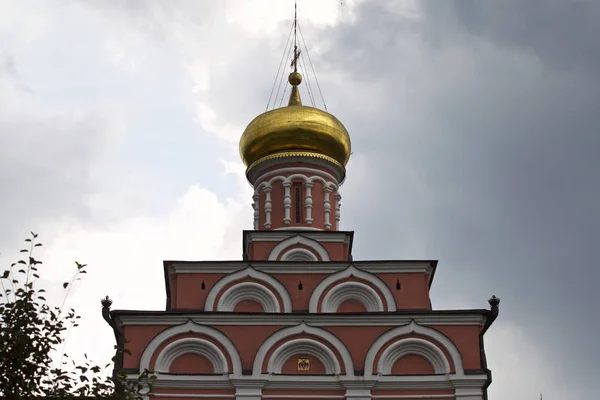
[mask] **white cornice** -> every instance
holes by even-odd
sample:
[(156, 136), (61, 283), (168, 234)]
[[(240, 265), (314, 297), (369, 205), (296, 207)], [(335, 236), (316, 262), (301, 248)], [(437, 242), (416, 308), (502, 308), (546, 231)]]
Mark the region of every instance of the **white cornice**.
[(403, 314), (392, 313), (370, 314), (267, 314), (209, 313), (171, 314), (159, 314), (151, 315), (145, 314), (117, 315), (113, 316), (124, 325), (162, 325), (173, 326), (192, 321), (197, 324), (210, 325), (261, 325), (294, 326), (304, 321), (309, 325), (322, 327), (339, 326), (388, 326), (392, 327), (409, 324), (413, 320), (420, 325), (460, 325), (483, 326), (487, 317), (476, 312), (465, 314), (440, 314), (430, 311), (418, 312)]
[[(368, 383), (368, 387), (373, 391), (378, 390), (439, 390), (461, 388), (476, 390), (481, 389), (487, 381), (487, 375), (470, 375), (457, 379), (452, 375), (406, 376), (380, 376), (375, 380), (365, 380), (363, 376), (351, 377), (340, 376), (282, 375), (269, 375), (267, 379), (262, 378), (258, 379), (252, 376), (245, 376), (241, 378), (231, 379), (227, 376), (201, 376), (197, 375), (183, 376), (163, 376), (154, 382), (153, 387), (158, 388), (199, 389), (231, 389), (243, 385), (248, 385), (255, 382), (259, 383), (263, 390), (306, 390), (307, 386), (314, 390), (341, 390), (358, 383)], [(131, 374), (126, 377), (131, 381), (138, 379), (138, 374)], [(374, 398), (394, 398), (388, 395), (375, 395)]]
[(424, 273), (431, 276), (433, 270), (432, 261), (397, 261), (375, 262), (362, 261), (354, 262), (292, 262), (288, 261), (280, 262), (257, 262), (242, 261), (220, 262), (178, 262), (174, 261), (169, 264), (169, 272), (174, 273), (221, 273), (226, 274), (235, 272), (245, 267), (250, 266), (259, 271), (270, 274), (296, 274), (317, 273), (330, 274), (342, 271), (352, 265), (354, 265), (362, 270), (373, 274), (382, 273)]
[[(268, 242), (273, 241), (278, 242), (298, 234), (298, 230), (294, 231), (294, 228), (286, 228), (286, 231), (282, 228), (281, 230), (263, 231), (246, 231), (246, 238), (248, 243), (255, 241)], [(302, 231), (302, 235), (314, 240), (322, 242), (349, 242), (351, 233), (347, 232), (330, 231), (326, 232), (319, 230), (308, 230)]]
[(280, 228), (273, 229), (273, 231), (286, 230), (293, 230), (305, 232), (310, 232), (323, 231), (323, 229), (314, 227), (301, 226), (287, 227), (288, 226)]

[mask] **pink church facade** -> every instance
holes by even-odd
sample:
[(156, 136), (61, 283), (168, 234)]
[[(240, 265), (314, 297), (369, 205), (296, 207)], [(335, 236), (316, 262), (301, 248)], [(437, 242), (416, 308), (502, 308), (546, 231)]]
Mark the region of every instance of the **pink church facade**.
[(498, 315), (499, 298), (489, 299), (490, 309), (436, 310), (431, 308), (430, 289), (437, 266), (437, 260), (410, 260), (357, 261), (352, 257), (353, 233), (341, 230), (341, 187), (351, 153), (349, 135), (342, 123), (330, 113), (302, 105), (298, 89), (303, 77), (295, 70), (299, 53), (294, 46), (293, 71), (288, 78), (292, 88), (288, 106), (268, 111), (253, 119), (240, 140), (240, 152), (247, 169), (246, 175), (253, 188), (253, 230), (243, 232), (242, 257), (240, 261), (165, 261), (166, 309), (160, 311), (110, 310), (110, 300), (103, 301), (103, 315), (113, 329), (119, 348), (129, 350), (118, 358), (115, 367), (133, 379), (146, 370), (157, 378), (147, 398), (166, 400), (182, 399), (243, 400), (335, 399), (368, 400), (429, 399), (485, 400), (491, 379), (484, 351), (483, 336)]
[(118, 366), (133, 377), (147, 369), (157, 377), (151, 397), (158, 399), (200, 398), (245, 400), (306, 398), (311, 399), (484, 399), (492, 377), (486, 365), (482, 336), (497, 316), (499, 300), (490, 298), (491, 309), (457, 310), (432, 310), (429, 292), (438, 261), (352, 261), (353, 232), (340, 231), (339, 168), (321, 160), (291, 159), (273, 162), (249, 178), (255, 188), (254, 203), (255, 230), (243, 232), (242, 261), (164, 261), (167, 303), (165, 311), (111, 311), (110, 318), (129, 351)]

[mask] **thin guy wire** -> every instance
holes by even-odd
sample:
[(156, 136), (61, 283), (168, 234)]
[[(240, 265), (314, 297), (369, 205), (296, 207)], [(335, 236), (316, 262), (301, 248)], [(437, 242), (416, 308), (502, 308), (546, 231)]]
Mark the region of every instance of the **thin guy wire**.
[[(278, 95), (279, 91), (280, 90), (282, 85), (284, 86), (283, 94), (281, 95), (284, 95), (287, 88), (287, 85), (283, 84), (285, 73), (282, 72), (282, 73), (279, 84), (274, 101), (273, 107), (275, 108)], [(288, 55), (288, 60), (291, 53), (292, 49), (291, 45), (289, 48)], [(281, 107), (281, 103), (280, 101), (280, 105)]]
[(309, 72), (304, 61), (304, 57), (301, 57), (301, 65), (306, 77), (306, 79), (307, 85), (306, 85), (310, 100), (313, 107), (315, 107), (316, 106), (313, 93), (312, 88), (309, 77)]
[(304, 45), (309, 62), (314, 75), (318, 90), (324, 105), (325, 111), (327, 111), (327, 109), (325, 101), (319, 84), (317, 76), (308, 51), (302, 31), (302, 30), (298, 23), (298, 29), (300, 33), (300, 36)]
[[(281, 99), (280, 104), (279, 106), (281, 107), (283, 103), (283, 99), (284, 99), (287, 88), (290, 85), (285, 85), (284, 83), (284, 88)], [(292, 49), (291, 45), (289, 51), (288, 55), (288, 59), (290, 57)], [(282, 74), (282, 82), (283, 80), (284, 74)], [(291, 70), (291, 67), (290, 68)]]
[[(267, 112), (271, 100), (273, 95), (273, 92), (277, 83), (282, 66), (284, 62), (287, 51), (288, 46), (291, 42), (290, 40), (294, 26), (293, 25), (290, 27), (290, 31), (287, 39), (279, 66), (277, 72), (273, 85), (269, 98), (266, 109)], [(279, 86), (276, 94), (274, 102), (275, 102), (278, 95), (278, 92), (280, 88), (280, 86)]]
[(283, 105), (283, 101), (285, 97), (286, 92), (288, 87), (288, 85), (285, 85), (280, 102), (279, 107), (282, 107)]

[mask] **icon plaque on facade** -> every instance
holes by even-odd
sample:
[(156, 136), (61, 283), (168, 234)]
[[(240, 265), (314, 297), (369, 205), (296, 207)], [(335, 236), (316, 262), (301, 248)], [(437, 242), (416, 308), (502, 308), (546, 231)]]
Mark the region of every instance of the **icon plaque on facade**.
[(310, 360), (307, 358), (298, 358), (298, 360), (297, 367), (298, 371), (308, 371), (310, 368)]

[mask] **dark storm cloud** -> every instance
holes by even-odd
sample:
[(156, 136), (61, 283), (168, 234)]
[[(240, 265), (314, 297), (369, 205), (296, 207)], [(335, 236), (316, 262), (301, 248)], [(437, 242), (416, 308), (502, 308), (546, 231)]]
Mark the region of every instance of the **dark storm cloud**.
[[(600, 348), (593, 334), (600, 328), (595, 290), (600, 276), (595, 260), (600, 222), (600, 124), (599, 5), (590, 1), (418, 1), (422, 14), (417, 18), (390, 11), (399, 2), (380, 0), (360, 3), (354, 11), (356, 20), (323, 30), (306, 24), (305, 31), (310, 49), (330, 111), (342, 120), (352, 135), (354, 154), (343, 191), (342, 228), (356, 230), (354, 253), (356, 259), (391, 259), (432, 258), (441, 260), (433, 287), (434, 308), (484, 307), (491, 293), (502, 297), (501, 312), (496, 329), (507, 323), (523, 327), (524, 334), (550, 356), (546, 366), (547, 386), (573, 400), (594, 398)], [(281, 27), (281, 38), (248, 40), (235, 47), (241, 36), (219, 36), (220, 49), (201, 53), (207, 58), (228, 60), (210, 73), (210, 90), (204, 98), (221, 120), (243, 126), (264, 109), (257, 99), (266, 102), (289, 25)], [(178, 8), (128, 2), (109, 13), (125, 14), (151, 38), (161, 38), (168, 29), (200, 16), (194, 1)], [(511, 386), (505, 371), (495, 370), (491, 394), (502, 393), (498, 388)], [(55, 129), (59, 124), (40, 119), (28, 129)], [(496, 339), (494, 326), (487, 335), (488, 346)], [(63, 171), (77, 170), (76, 158)], [(49, 204), (63, 202), (62, 197), (51, 198)], [(64, 194), (81, 190), (76, 184)], [(63, 182), (53, 183), (57, 188), (69, 187)], [(215, 25), (224, 22), (213, 14)], [(0, 163), (2, 171), (12, 166)], [(533, 365), (524, 360), (523, 369)]]
[[(421, 20), (387, 12), (388, 2), (368, 2), (358, 8), (356, 22), (338, 27), (327, 34), (328, 51), (319, 62), (337, 64), (349, 85), (334, 110), (351, 132), (356, 163), (350, 165), (348, 181), (344, 189), (344, 228), (357, 228), (355, 254), (356, 258), (440, 258), (440, 266), (433, 289), (435, 297), (451, 297), (454, 293), (475, 307), (484, 306), (484, 297), (495, 293), (503, 297), (502, 317), (518, 324), (554, 357), (556, 374), (565, 374), (575, 388), (570, 398), (593, 396), (590, 384), (599, 371), (600, 349), (592, 332), (600, 328), (595, 288), (600, 277), (595, 259), (600, 223), (600, 136), (599, 130), (600, 81), (596, 67), (599, 31), (597, 2), (574, 2), (569, 6), (551, 2), (426, 2)], [(364, 193), (372, 193), (366, 207)], [(440, 309), (448, 305), (433, 303)]]
[[(599, 23), (600, 17), (600, 9), (598, 2), (589, 0), (531, 0), (527, 1), (511, 0), (499, 2), (490, 0), (462, 0), (450, 2), (459, 21), (469, 32), (501, 44), (518, 47), (537, 54), (548, 67), (567, 68), (581, 68), (597, 72), (600, 67), (600, 42), (598, 38), (600, 31)], [(425, 2), (433, 13), (439, 6), (439, 2)]]

